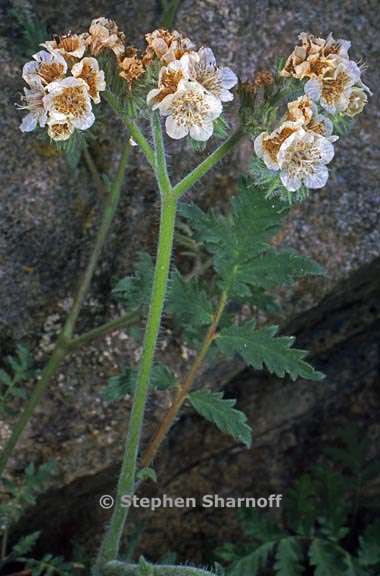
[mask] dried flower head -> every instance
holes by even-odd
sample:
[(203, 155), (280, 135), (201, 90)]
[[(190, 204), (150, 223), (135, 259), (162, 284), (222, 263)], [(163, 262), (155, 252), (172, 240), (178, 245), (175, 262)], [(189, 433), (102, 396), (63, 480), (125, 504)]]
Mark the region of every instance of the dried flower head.
[(99, 70), (99, 65), (97, 60), (92, 57), (85, 57), (73, 66), (71, 72), (74, 77), (83, 79), (86, 82), (90, 98), (96, 103), (100, 103), (100, 92), (106, 90), (106, 84), (103, 70)]
[(198, 83), (190, 80), (181, 80), (175, 93), (167, 96), (159, 105), (159, 110), (162, 115), (167, 116), (166, 121), (166, 130), (169, 136), (174, 139), (181, 139), (189, 134), (194, 140), (205, 141), (209, 139), (213, 132), (213, 122), (222, 112), (222, 106), (221, 101), (212, 94), (208, 92)]
[(327, 139), (314, 133), (306, 131), (301, 127), (283, 142), (278, 153), (278, 162), (280, 170), (280, 178), (285, 187), (290, 191), (296, 191), (303, 185), (311, 189), (315, 189), (323, 187), (326, 183), (328, 178), (328, 170), (326, 166), (332, 159), (334, 155), (334, 148), (331, 142)]
[(89, 30), (89, 34), (86, 40), (86, 43), (89, 48), (92, 55), (96, 56), (102, 51), (106, 49), (112, 50), (117, 58), (119, 58), (124, 54), (125, 48), (125, 36), (123, 32), (119, 31), (117, 24), (115, 22), (104, 17), (102, 17), (92, 20)]
[(258, 88), (272, 85), (274, 81), (274, 79), (272, 73), (268, 70), (263, 70), (258, 72), (257, 72), (254, 78), (254, 84), (256, 88)]
[(329, 118), (319, 113), (316, 104), (311, 100), (309, 96), (305, 95), (293, 101), (288, 103), (288, 110), (284, 120), (298, 123), (300, 125), (307, 131), (311, 131), (327, 138), (332, 142), (338, 140), (338, 136), (332, 135), (333, 129), (333, 124)]
[(60, 53), (65, 59), (69, 63), (74, 61), (83, 57), (86, 49), (86, 43), (87, 34), (69, 34), (57, 37), (50, 41), (46, 41), (40, 45), (53, 53)]
[(118, 75), (127, 81), (129, 89), (131, 89), (134, 82), (143, 75), (145, 71), (145, 67), (142, 59), (137, 56), (137, 51), (133, 48), (129, 48), (126, 52), (125, 56), (119, 60), (119, 67), (120, 71)]
[(166, 66), (161, 67), (159, 74), (158, 87), (150, 90), (147, 96), (147, 104), (153, 108), (151, 109), (156, 109), (160, 104), (168, 95), (173, 94), (177, 91), (179, 82), (184, 78), (187, 77), (186, 71), (181, 60), (176, 60), (171, 62)]
[(67, 71), (67, 64), (61, 53), (52, 53), (45, 50), (42, 50), (33, 55), (33, 60), (24, 64), (22, 75), (23, 79), (29, 84), (38, 78), (45, 85), (49, 84), (49, 83), (64, 77)]
[(331, 33), (325, 41), (325, 39), (316, 37), (308, 33), (302, 33), (299, 35), (300, 45), (296, 46), (294, 50), (289, 57), (281, 73), (284, 76), (291, 76), (298, 79), (309, 78), (322, 78), (326, 75), (332, 73), (341, 60), (349, 60), (348, 53), (351, 43), (343, 39), (335, 40)]
[(182, 36), (177, 30), (169, 31), (165, 29), (158, 29), (150, 33), (146, 34), (147, 49), (145, 57), (147, 60), (151, 59), (155, 56), (164, 63), (168, 63), (174, 60), (178, 60), (185, 54), (193, 50), (195, 46), (191, 40)]
[(364, 89), (358, 86), (354, 86), (352, 89), (347, 108), (346, 107), (345, 114), (350, 117), (353, 117), (362, 112), (367, 103), (368, 99), (366, 92)]
[(68, 120), (76, 128), (82, 130), (90, 128), (95, 120), (95, 117), (92, 111), (91, 102), (86, 82), (80, 78), (69, 77), (52, 83), (48, 87), (48, 94), (43, 98), (44, 107), (48, 110), (50, 119), (61, 121)]
[(207, 47), (202, 47), (196, 52), (191, 52), (183, 56), (182, 60), (190, 78), (200, 84), (207, 90), (223, 102), (232, 101), (234, 96), (230, 91), (237, 83), (238, 79), (234, 72), (229, 67), (217, 67), (216, 61), (213, 53), (211, 49)]
[(74, 126), (69, 120), (65, 119), (57, 120), (59, 119), (50, 118), (47, 124), (48, 126), (48, 134), (52, 140), (59, 141), (63, 141), (68, 140), (74, 131)]

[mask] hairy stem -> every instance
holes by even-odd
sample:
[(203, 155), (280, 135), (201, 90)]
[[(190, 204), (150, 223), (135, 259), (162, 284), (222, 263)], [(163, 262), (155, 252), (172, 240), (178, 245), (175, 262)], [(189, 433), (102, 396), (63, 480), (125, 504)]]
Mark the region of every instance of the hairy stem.
[(216, 331), (227, 302), (227, 292), (223, 291), (213, 321), (208, 330), (204, 338), (201, 348), (196, 356), (188, 374), (183, 382), (178, 388), (177, 393), (172, 404), (158, 428), (156, 432), (141, 458), (141, 467), (147, 467), (151, 464), (167, 434), (175, 420), (193, 385), (195, 379), (216, 336)]
[(161, 212), (159, 238), (150, 306), (144, 338), (142, 355), (138, 372), (124, 455), (116, 493), (115, 504), (110, 524), (103, 541), (94, 574), (101, 574), (102, 568), (106, 562), (117, 559), (122, 535), (128, 511), (127, 507), (123, 506), (122, 497), (126, 495), (132, 495), (135, 489), (137, 462), (145, 409), (149, 388), (151, 372), (167, 287), (173, 243), (176, 212), (176, 203), (167, 174), (166, 163), (163, 147), (161, 128), (159, 119), (156, 115), (153, 124), (153, 131), (155, 146), (155, 172), (161, 194)]
[[(177, 566), (155, 565), (148, 565), (147, 572), (150, 576), (215, 576), (214, 572), (212, 572), (202, 569), (189, 566)], [(140, 565), (125, 564), (121, 562), (113, 561), (107, 564), (103, 572), (104, 576), (137, 576), (142, 574), (141, 567)]]
[(90, 258), (79, 285), (76, 296), (61, 333), (58, 339), (53, 352), (29, 398), (24, 409), (14, 427), (11, 435), (4, 448), (0, 457), (0, 475), (1, 475), (19, 439), (33, 415), (35, 409), (40, 402), (52, 378), (57, 372), (63, 360), (70, 349), (70, 342), (83, 300), (87, 292), (103, 247), (107, 237), (119, 200), (128, 160), (130, 147), (129, 143), (123, 151), (117, 174), (113, 183), (106, 202), (101, 223), (96, 236), (95, 243)]
[(178, 199), (185, 193), (202, 177), (230, 152), (240, 140), (244, 133), (240, 130), (238, 130), (233, 134), (203, 161), (178, 183), (174, 186), (173, 191), (176, 198)]
[(130, 134), (133, 139), (140, 147), (150, 165), (154, 168), (155, 166), (155, 156), (154, 151), (147, 140), (144, 135), (136, 124), (127, 114), (124, 106), (121, 106), (114, 94), (109, 91), (105, 91), (104, 97), (114, 111), (122, 120), (125, 125), (128, 129)]
[(94, 340), (102, 337), (105, 335), (132, 324), (139, 320), (140, 315), (138, 311), (132, 311), (117, 318), (90, 330), (89, 331), (70, 340), (69, 346), (70, 352), (88, 344)]

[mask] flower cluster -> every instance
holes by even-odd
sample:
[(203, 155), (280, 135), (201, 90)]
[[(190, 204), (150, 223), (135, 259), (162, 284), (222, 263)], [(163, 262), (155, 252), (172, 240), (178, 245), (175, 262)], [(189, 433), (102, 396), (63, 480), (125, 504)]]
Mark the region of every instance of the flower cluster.
[[(282, 183), (289, 192), (295, 192), (303, 186), (310, 189), (322, 188), (326, 183), (328, 178), (327, 164), (332, 160), (334, 153), (333, 143), (339, 138), (333, 134), (332, 118), (339, 113), (352, 117), (362, 110), (367, 100), (366, 92), (370, 92), (361, 80), (361, 71), (358, 65), (348, 58), (349, 41), (340, 40), (335, 41), (331, 35), (325, 40), (302, 32), (300, 36), (301, 45), (296, 47), (288, 59), (280, 75), (286, 77), (293, 77), (299, 80), (307, 79), (304, 88), (304, 95), (293, 101), (288, 103), (286, 112), (277, 127), (272, 132), (263, 132), (256, 137), (254, 144), (256, 155), (263, 160), (267, 168), (279, 174)], [(323, 109), (324, 113), (320, 113), (318, 105)]]
[(367, 101), (367, 93), (371, 94), (370, 90), (361, 80), (362, 69), (356, 62), (350, 59), (348, 54), (351, 43), (343, 39), (335, 40), (331, 34), (326, 39), (318, 38), (306, 33), (299, 34), (300, 43), (289, 57), (282, 71), (283, 76), (296, 78), (300, 80), (307, 79), (305, 86), (305, 93), (318, 103), (330, 114), (343, 113), (348, 116), (352, 117), (361, 112)]
[(33, 60), (24, 65), (22, 76), (28, 87), (24, 89), (23, 102), (20, 108), (28, 111), (19, 128), (24, 132), (33, 131), (37, 126), (46, 127), (49, 135), (53, 140), (60, 141), (67, 140), (76, 129), (85, 130), (91, 127), (95, 119), (91, 105), (100, 103), (100, 94), (106, 87), (104, 73), (100, 68), (96, 56), (105, 49), (111, 49), (118, 58), (124, 53), (124, 35), (120, 32), (114, 22), (105, 18), (99, 18), (92, 21), (89, 31), (85, 33), (64, 35), (45, 42), (40, 47), (45, 48), (33, 55)]
[(158, 109), (161, 115), (166, 117), (165, 123), (167, 134), (174, 139), (181, 139), (188, 135), (195, 140), (202, 141), (207, 141), (213, 133), (213, 122), (221, 115), (223, 108), (223, 102), (231, 101), (233, 96), (230, 90), (237, 84), (237, 77), (231, 69), (226, 67), (218, 67), (212, 50), (207, 47), (201, 47), (198, 51), (190, 39), (182, 37), (177, 31), (171, 32), (163, 30), (157, 30), (146, 36), (148, 44), (146, 56), (158, 59), (160, 66), (158, 85), (147, 94), (147, 103), (153, 109)]

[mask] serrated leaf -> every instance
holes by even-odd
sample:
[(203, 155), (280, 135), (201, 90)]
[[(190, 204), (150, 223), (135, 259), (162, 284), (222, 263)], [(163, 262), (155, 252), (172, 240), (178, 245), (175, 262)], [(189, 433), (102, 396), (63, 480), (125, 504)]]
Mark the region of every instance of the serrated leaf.
[(156, 472), (153, 468), (149, 467), (144, 467), (138, 471), (136, 475), (137, 479), (143, 481), (148, 480), (152, 480), (153, 482), (157, 482), (157, 476)]
[[(127, 395), (133, 394), (136, 385), (137, 373), (137, 369), (124, 366), (120, 374), (110, 377), (108, 380), (107, 386), (102, 390), (101, 394), (103, 398), (108, 404), (122, 399)], [(157, 363), (152, 367), (150, 385), (151, 389), (164, 390), (168, 389), (176, 384), (176, 377), (172, 370), (167, 366), (161, 363)]]
[(369, 566), (374, 566), (378, 564), (380, 565), (380, 520), (377, 520), (368, 526), (365, 530), (363, 534), (359, 539), (359, 564), (366, 567)]
[(286, 517), (287, 523), (291, 530), (300, 536), (309, 537), (314, 533), (314, 528), (319, 515), (319, 506), (316, 493), (316, 486), (310, 474), (302, 474), (295, 482), (293, 487), (289, 490), (286, 501)]
[(310, 275), (323, 275), (324, 272), (321, 266), (309, 258), (302, 256), (291, 250), (277, 251), (270, 249), (269, 250), (246, 263), (240, 270), (241, 281), (243, 281), (258, 287), (266, 289), (281, 285), (291, 284), (295, 279)]
[(241, 516), (243, 525), (244, 533), (258, 543), (263, 543), (267, 541), (276, 541), (284, 537), (284, 530), (276, 523), (275, 523), (271, 517), (264, 513), (254, 509), (247, 509), (242, 511)]
[(310, 564), (315, 567), (314, 576), (345, 576), (345, 569), (344, 556), (339, 548), (329, 541), (316, 538), (314, 538), (309, 548), (309, 554)]
[(194, 409), (205, 418), (216, 425), (220, 430), (232, 436), (235, 440), (239, 440), (248, 447), (251, 447), (252, 436), (252, 431), (250, 427), (247, 423), (247, 419), (245, 414), (235, 408), (236, 400), (223, 398), (223, 393), (211, 392), (204, 390), (199, 390), (189, 394), (189, 399)]
[(40, 536), (40, 532), (37, 531), (23, 537), (13, 546), (12, 555), (18, 558), (27, 554), (34, 548), (36, 542)]
[(254, 551), (241, 559), (235, 564), (230, 573), (230, 576), (257, 576), (260, 570), (266, 567), (270, 556), (273, 553), (276, 542), (266, 542), (257, 547)]
[(167, 366), (161, 363), (157, 363), (152, 367), (151, 378), (151, 388), (159, 390), (166, 390), (176, 385), (177, 379), (175, 375), (171, 369)]
[(302, 562), (303, 558), (302, 547), (299, 540), (293, 536), (288, 538), (285, 538), (280, 541), (276, 549), (275, 562), (274, 566), (277, 576), (301, 576), (303, 573), (303, 569)]
[(137, 261), (134, 268), (134, 275), (126, 277), (118, 281), (112, 292), (117, 298), (125, 304), (128, 309), (132, 310), (136, 310), (140, 308), (146, 308), (149, 304), (153, 282), (154, 270), (153, 262), (149, 254), (145, 252), (140, 252), (137, 257)]
[(194, 278), (186, 282), (180, 273), (176, 270), (171, 279), (170, 287), (168, 297), (168, 312), (173, 318), (174, 322), (184, 330), (186, 335), (199, 337), (199, 329), (212, 323), (213, 314), (213, 307), (205, 288), (201, 285), (200, 281)]
[(240, 354), (247, 364), (257, 369), (261, 369), (265, 366), (271, 372), (282, 378), (288, 373), (293, 381), (298, 377), (313, 380), (323, 380), (323, 374), (314, 370), (304, 359), (306, 352), (302, 350), (291, 348), (294, 341), (294, 337), (276, 336), (279, 327), (272, 326), (256, 329), (254, 321), (249, 321), (242, 325), (229, 327), (222, 330), (217, 339), (217, 344), (222, 352), (229, 356)]
[(133, 392), (137, 374), (136, 369), (132, 369), (126, 365), (120, 373), (109, 378), (106, 387), (100, 392), (105, 402), (110, 403), (121, 400), (127, 395)]

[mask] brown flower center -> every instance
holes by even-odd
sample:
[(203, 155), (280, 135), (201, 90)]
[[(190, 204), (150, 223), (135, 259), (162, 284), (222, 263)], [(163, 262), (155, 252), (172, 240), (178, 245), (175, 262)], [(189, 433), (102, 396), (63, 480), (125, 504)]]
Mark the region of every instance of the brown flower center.
[(59, 137), (68, 135), (71, 131), (71, 127), (69, 123), (65, 122), (63, 123), (52, 124), (50, 127), (50, 131), (53, 138), (59, 138)]
[(276, 161), (279, 150), (282, 144), (295, 130), (291, 128), (287, 127), (282, 129), (279, 133), (272, 137), (268, 137), (263, 139), (263, 146), (264, 148), (270, 156), (272, 160)]
[(183, 94), (178, 96), (173, 100), (172, 107), (172, 115), (177, 124), (184, 126), (188, 128), (195, 125), (200, 126), (202, 125), (209, 111), (209, 107), (204, 98), (203, 95), (194, 91), (188, 91)]
[(72, 117), (78, 118), (82, 116), (86, 113), (87, 109), (87, 101), (82, 87), (67, 87), (61, 94), (57, 95), (54, 99), (54, 103), (56, 111)]
[(64, 74), (64, 67), (62, 63), (52, 62), (54, 63), (41, 63), (38, 69), (38, 73), (41, 78), (47, 83), (63, 78)]
[(334, 104), (339, 98), (343, 92), (349, 80), (349, 76), (344, 72), (340, 72), (335, 79), (328, 79), (323, 81), (322, 96), (328, 104)]

